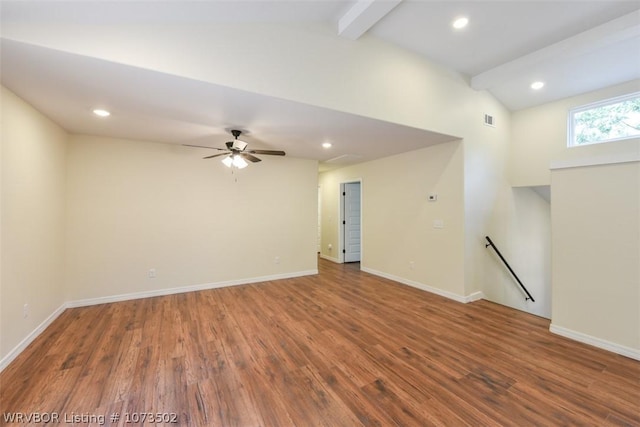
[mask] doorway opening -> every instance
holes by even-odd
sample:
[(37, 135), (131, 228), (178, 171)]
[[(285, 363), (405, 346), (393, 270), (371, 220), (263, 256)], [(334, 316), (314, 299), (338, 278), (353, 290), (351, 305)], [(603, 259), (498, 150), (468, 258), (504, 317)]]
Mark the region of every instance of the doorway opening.
[(341, 217), (340, 238), (340, 261), (344, 263), (360, 263), (362, 256), (361, 252), (362, 220), (362, 200), (361, 181), (354, 181), (341, 183), (340, 213)]

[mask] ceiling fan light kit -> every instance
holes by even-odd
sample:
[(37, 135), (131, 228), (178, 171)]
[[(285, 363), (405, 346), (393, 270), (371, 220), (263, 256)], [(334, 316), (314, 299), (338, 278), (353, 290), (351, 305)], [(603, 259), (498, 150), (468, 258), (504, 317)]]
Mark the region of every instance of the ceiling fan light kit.
[(217, 154), (209, 156), (203, 158), (206, 159), (227, 155), (221, 162), (226, 166), (230, 168), (234, 167), (240, 169), (247, 167), (249, 163), (247, 161), (254, 163), (260, 162), (262, 160), (253, 154), (268, 155), (272, 155), (285, 156), (285, 152), (278, 150), (247, 150), (248, 143), (238, 139), (242, 132), (239, 130), (231, 130), (231, 132), (234, 137), (233, 141), (226, 142), (226, 148), (217, 148), (192, 145), (188, 145), (186, 146), (214, 149), (224, 152)]
[(228, 168), (235, 167), (241, 169), (245, 168), (249, 164), (239, 155), (234, 155), (232, 154), (222, 160), (222, 164), (223, 162)]

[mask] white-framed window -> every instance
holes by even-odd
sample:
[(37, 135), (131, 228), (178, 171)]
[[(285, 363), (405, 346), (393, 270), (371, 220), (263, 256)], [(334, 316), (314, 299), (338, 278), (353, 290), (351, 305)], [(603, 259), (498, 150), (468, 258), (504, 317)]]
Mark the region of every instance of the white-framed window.
[(622, 140), (632, 138), (640, 138), (640, 92), (630, 94), (592, 103), (574, 108), (569, 111), (568, 124), (568, 143), (569, 147)]

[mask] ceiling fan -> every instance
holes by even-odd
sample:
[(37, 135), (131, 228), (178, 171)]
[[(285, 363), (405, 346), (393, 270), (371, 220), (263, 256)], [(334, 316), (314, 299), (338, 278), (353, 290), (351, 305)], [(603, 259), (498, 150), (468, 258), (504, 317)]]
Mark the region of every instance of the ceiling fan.
[(286, 152), (278, 150), (264, 150), (254, 149), (248, 150), (247, 147), (248, 143), (238, 139), (238, 138), (242, 133), (242, 131), (233, 129), (230, 133), (234, 136), (234, 140), (226, 142), (226, 148), (218, 148), (193, 145), (186, 145), (188, 146), (213, 149), (224, 152), (205, 157), (202, 159), (208, 159), (223, 156), (227, 156), (221, 161), (229, 168), (234, 167), (241, 169), (248, 166), (247, 160), (252, 163), (256, 163), (262, 160), (253, 154), (266, 155), (273, 155), (284, 156)]

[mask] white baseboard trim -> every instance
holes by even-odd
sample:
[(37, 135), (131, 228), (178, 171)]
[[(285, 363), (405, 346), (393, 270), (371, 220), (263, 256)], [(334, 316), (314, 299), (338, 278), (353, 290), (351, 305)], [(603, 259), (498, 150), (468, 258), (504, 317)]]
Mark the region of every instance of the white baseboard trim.
[(361, 266), (361, 270), (368, 273), (385, 278), (416, 288), (463, 303), (468, 303), (484, 298), (483, 292), (479, 291), (475, 292), (467, 296), (464, 296), (447, 291), (438, 288), (432, 287), (422, 283), (403, 278)]
[(549, 330), (553, 333), (580, 342), (594, 346), (629, 358), (640, 361), (640, 349), (636, 349), (625, 346), (595, 337), (579, 332), (559, 326), (551, 324)]
[(67, 303), (64, 303), (59, 307), (41, 323), (30, 333), (14, 348), (0, 360), (0, 373), (20, 354), (55, 320), (64, 312), (67, 307)]
[(334, 257), (331, 257), (326, 255), (320, 254), (320, 258), (336, 263), (340, 263), (339, 259)]
[(289, 273), (257, 277), (235, 280), (218, 282), (148, 291), (93, 298), (70, 301), (63, 304), (57, 309), (4, 357), (0, 361), (0, 373), (63, 312), (68, 308), (74, 308), (152, 297), (169, 295), (189, 292), (255, 283), (299, 277), (318, 274), (318, 269)]
[(485, 294), (481, 291), (476, 291), (464, 297), (465, 301), (463, 302), (468, 303), (469, 303), (483, 299), (485, 299)]
[(73, 308), (124, 301), (183, 293), (228, 287), (269, 281), (299, 277), (318, 274), (318, 269), (289, 273), (249, 278), (201, 284), (139, 292), (93, 298), (71, 301), (67, 303), (67, 307)]

